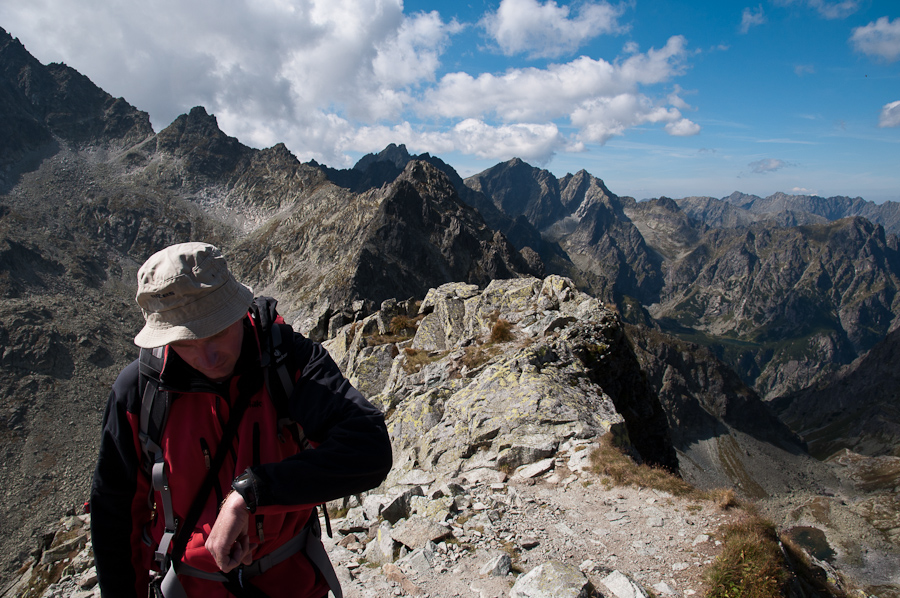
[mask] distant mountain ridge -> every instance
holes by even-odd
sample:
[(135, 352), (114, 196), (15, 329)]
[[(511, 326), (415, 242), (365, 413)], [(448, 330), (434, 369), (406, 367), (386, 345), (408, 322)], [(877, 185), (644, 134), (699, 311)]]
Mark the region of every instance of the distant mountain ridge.
[(862, 217), (883, 226), (888, 234), (900, 235), (900, 202), (889, 201), (879, 204), (856, 197), (837, 196), (825, 198), (814, 195), (792, 195), (779, 192), (765, 198), (736, 192), (721, 199), (706, 197), (687, 197), (676, 201), (679, 207), (695, 219), (715, 227), (729, 226), (721, 220), (720, 213), (732, 206), (730, 213), (737, 226), (743, 226), (762, 220), (777, 222), (781, 226), (824, 223), (850, 217)]

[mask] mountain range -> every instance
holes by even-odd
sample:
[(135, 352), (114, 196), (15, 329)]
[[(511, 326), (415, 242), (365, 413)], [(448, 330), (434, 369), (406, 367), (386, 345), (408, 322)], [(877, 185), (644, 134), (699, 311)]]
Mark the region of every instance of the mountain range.
[[(197, 106), (157, 133), (145, 113), (106, 93), (66, 64), (41, 65), (16, 39), (0, 31), (0, 420), (0, 447), (8, 508), (0, 516), (4, 550), (19, 564), (42, 525), (86, 498), (106, 392), (119, 370), (138, 354), (130, 341), (141, 320), (133, 301), (135, 271), (149, 254), (174, 242), (203, 239), (223, 247), (234, 272), (257, 293), (278, 297), (280, 311), (304, 335), (333, 344), (349, 327), (399, 301), (411, 305), (450, 282), (481, 290), (500, 280), (565, 280), (614, 314), (611, 336), (567, 348), (589, 367), (584, 379), (603, 385), (603, 396), (638, 398), (640, 407), (616, 404), (639, 459), (673, 468), (702, 486), (726, 484), (757, 498), (785, 490), (793, 472), (818, 470), (806, 450), (825, 460), (847, 448), (864, 457), (900, 457), (900, 426), (891, 376), (900, 304), (899, 204), (875, 204), (859, 199), (783, 195), (636, 199), (618, 196), (585, 170), (560, 178), (516, 158), (464, 179), (437, 156), (411, 155), (403, 145), (392, 145), (344, 170), (299, 160), (282, 144), (255, 150), (221, 131), (214, 116)], [(616, 348), (606, 363), (627, 364), (627, 374), (617, 378), (589, 355), (600, 346)], [(765, 480), (774, 455), (788, 463), (778, 483)], [(388, 352), (380, 371), (387, 377), (397, 352)], [(573, 308), (556, 329), (585, 316)]]

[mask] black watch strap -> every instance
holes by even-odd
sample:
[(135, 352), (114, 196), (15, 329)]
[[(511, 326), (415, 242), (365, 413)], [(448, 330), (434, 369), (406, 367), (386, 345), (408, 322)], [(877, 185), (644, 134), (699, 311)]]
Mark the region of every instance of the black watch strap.
[(249, 468), (233, 480), (232, 484), (232, 488), (242, 496), (247, 508), (251, 513), (255, 513), (258, 504), (257, 497), (257, 486), (255, 477)]

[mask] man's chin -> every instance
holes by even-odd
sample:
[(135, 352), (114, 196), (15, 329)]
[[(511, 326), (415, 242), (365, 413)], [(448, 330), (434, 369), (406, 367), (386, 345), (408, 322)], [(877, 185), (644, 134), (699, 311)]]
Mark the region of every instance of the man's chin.
[(226, 381), (231, 378), (233, 372), (233, 368), (227, 370), (223, 368), (214, 370), (210, 370), (201, 372), (204, 376), (212, 382), (217, 383), (221, 383)]

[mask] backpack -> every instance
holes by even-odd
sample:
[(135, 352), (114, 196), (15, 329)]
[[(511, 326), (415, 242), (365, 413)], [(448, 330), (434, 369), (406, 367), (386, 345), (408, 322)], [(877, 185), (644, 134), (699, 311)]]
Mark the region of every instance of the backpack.
[[(165, 531), (155, 552), (155, 558), (164, 573), (170, 566), (169, 547), (175, 539), (179, 522), (174, 517), (163, 452), (159, 444), (166, 426), (173, 393), (158, 388), (164, 363), (165, 347), (141, 349), (139, 361), (139, 386), (142, 390), (139, 437), (142, 451), (141, 466), (151, 480), (151, 502), (153, 489), (161, 494)], [(293, 346), (294, 331), (276, 311), (277, 300), (270, 297), (256, 297), (248, 310), (254, 321), (260, 343), (260, 363), (267, 392), (275, 407), (279, 440), (285, 441), (284, 431), (290, 434), (302, 450), (312, 448), (299, 424), (290, 418), (288, 404), (293, 390), (296, 365), (291, 363), (291, 350)], [(198, 512), (209, 493), (202, 488), (190, 510)], [(328, 535), (333, 536), (325, 505), (321, 505)], [(222, 462), (212, 465), (208, 483), (215, 477)], [(312, 526), (314, 535), (319, 536), (318, 517), (314, 514)], [(230, 445), (234, 437), (226, 432), (221, 441)], [(175, 554), (179, 548), (176, 541)], [(242, 412), (233, 416), (239, 418)]]

